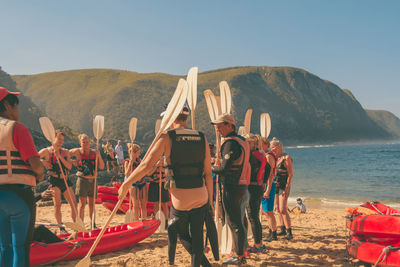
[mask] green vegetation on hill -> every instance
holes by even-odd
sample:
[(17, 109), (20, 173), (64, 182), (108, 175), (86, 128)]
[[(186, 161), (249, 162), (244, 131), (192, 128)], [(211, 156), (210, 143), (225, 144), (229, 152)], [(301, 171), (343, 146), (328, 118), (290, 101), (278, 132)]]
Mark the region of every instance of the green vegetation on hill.
[[(245, 113), (248, 108), (253, 108), (252, 132), (259, 133), (259, 115), (264, 112), (269, 112), (272, 120), (272, 129), (271, 136), (277, 136), (287, 143), (323, 143), (343, 141), (362, 141), (393, 138), (393, 134), (386, 131), (372, 121), (351, 93), (302, 69), (286, 67), (235, 67), (200, 73), (198, 79), (198, 102), (196, 110), (196, 127), (206, 133), (210, 140), (214, 140), (213, 127), (211, 127), (203, 95), (204, 89), (210, 89), (219, 96), (218, 82), (226, 80), (230, 86), (233, 97), (233, 110), (239, 125), (242, 125)], [(84, 132), (93, 136), (92, 123), (95, 115), (100, 114), (105, 116), (105, 139), (128, 139), (128, 126), (131, 117), (138, 117), (137, 142), (142, 143), (149, 143), (154, 136), (154, 125), (163, 109), (164, 104), (168, 103), (176, 86), (180, 76), (158, 73), (143, 74), (134, 72), (104, 69), (87, 69), (37, 74), (13, 76), (20, 90), (30, 97), (37, 106), (50, 117), (78, 132)]]
[[(45, 116), (45, 113), (36, 105), (31, 101), (30, 97), (25, 95), (27, 94), (23, 93), (19, 95), (19, 105), (18, 105), (20, 120), (24, 125), (28, 127), (31, 133), (35, 143), (38, 148), (42, 148), (50, 144), (47, 140), (43, 135), (40, 128), (39, 119), (40, 117)], [(0, 68), (0, 85), (10, 91), (19, 92), (16, 84), (12, 77)], [(57, 129), (63, 129), (67, 135), (65, 142), (66, 144), (73, 143), (78, 143), (77, 138), (77, 133), (70, 128), (62, 125), (55, 120), (54, 125)]]
[(366, 110), (366, 111), (368, 115), (375, 123), (388, 132), (397, 137), (400, 137), (400, 119), (397, 117), (392, 113), (388, 111), (380, 110)]

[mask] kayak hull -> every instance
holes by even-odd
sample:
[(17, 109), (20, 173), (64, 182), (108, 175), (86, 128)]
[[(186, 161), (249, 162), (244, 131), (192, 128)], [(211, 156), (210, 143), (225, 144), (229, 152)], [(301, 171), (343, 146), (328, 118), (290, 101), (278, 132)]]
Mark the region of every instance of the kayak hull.
[[(86, 233), (82, 232), (78, 233), (77, 239), (73, 240), (50, 244), (45, 244), (37, 242), (32, 243), (30, 255), (30, 264), (33, 266), (43, 264), (47, 264), (67, 260), (85, 257), (101, 230), (100, 228)], [(107, 228), (107, 229), (95, 250), (94, 250), (93, 255), (105, 253), (112, 251), (119, 250), (137, 243), (148, 237), (154, 233), (160, 224), (160, 221), (153, 219), (151, 220), (139, 221)], [(70, 235), (61, 235), (60, 238), (66, 238)]]
[[(364, 262), (374, 264), (378, 261), (383, 251), (389, 245), (383, 244), (378, 244), (364, 241), (361, 237), (354, 236), (349, 240), (347, 249), (349, 254), (353, 257), (358, 259)], [(390, 251), (385, 258), (383, 253), (380, 262), (377, 266), (400, 266), (400, 250), (390, 250)], [(398, 239), (398, 243), (392, 244), (395, 247), (399, 247), (400, 243)]]

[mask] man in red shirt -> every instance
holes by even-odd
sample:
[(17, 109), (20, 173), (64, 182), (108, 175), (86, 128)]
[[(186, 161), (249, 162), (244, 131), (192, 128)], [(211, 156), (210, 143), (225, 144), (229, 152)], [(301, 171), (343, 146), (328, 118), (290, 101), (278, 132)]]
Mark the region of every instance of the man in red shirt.
[(44, 169), (34, 144), (30, 132), (23, 124), (19, 123), (18, 98), (19, 93), (11, 92), (0, 86), (0, 266), (29, 266), (30, 262), (29, 257), (30, 246), (34, 227), (35, 217), (35, 203), (32, 188), (37, 181), (43, 181)]

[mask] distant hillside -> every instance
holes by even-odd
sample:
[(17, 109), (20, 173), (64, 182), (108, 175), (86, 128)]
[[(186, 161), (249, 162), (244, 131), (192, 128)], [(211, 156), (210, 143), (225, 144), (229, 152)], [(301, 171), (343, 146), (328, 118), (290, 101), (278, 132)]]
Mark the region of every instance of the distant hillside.
[[(33, 137), (35, 144), (39, 148), (49, 145), (49, 143), (42, 133), (40, 128), (39, 119), (41, 116), (45, 116), (43, 112), (33, 103), (29, 97), (22, 93), (19, 97), (19, 115), (21, 123), (28, 127)], [(15, 82), (10, 75), (3, 71), (0, 66), (0, 85), (10, 91), (19, 92), (20, 90), (16, 89), (17, 87)], [(55, 127), (64, 129), (69, 136), (66, 138), (65, 143), (78, 143), (76, 137), (76, 133), (69, 128), (62, 125), (55, 121), (54, 124)]]
[(366, 110), (366, 111), (368, 115), (375, 123), (388, 132), (395, 136), (400, 137), (400, 119), (397, 117), (392, 113), (388, 111), (380, 110)]
[[(19, 103), (19, 113), (21, 122), (29, 128), (36, 131), (40, 131), (40, 127), (38, 123), (39, 118), (42, 114), (38, 107), (31, 101), (31, 99), (23, 94), (19, 96), (20, 105)], [(0, 85), (10, 91), (15, 91), (19, 92), (21, 90), (17, 90), (16, 84), (12, 77), (0, 68)]]
[[(214, 140), (213, 129), (210, 125), (203, 94), (204, 89), (211, 89), (219, 96), (218, 83), (225, 79), (232, 89), (234, 112), (239, 124), (243, 124), (244, 114), (248, 108), (253, 108), (252, 132), (259, 133), (259, 115), (264, 112), (269, 112), (272, 119), (272, 129), (271, 136), (277, 136), (288, 144), (303, 143), (326, 143), (346, 141), (362, 141), (393, 138), (393, 134), (388, 132), (371, 120), (359, 103), (349, 91), (344, 91), (331, 82), (323, 80), (304, 70), (287, 67), (236, 67), (200, 73), (198, 79), (198, 103), (196, 111), (196, 125), (198, 129), (205, 131), (209, 138)], [(180, 76), (158, 73), (143, 74), (128, 71), (101, 69), (89, 69), (47, 73), (25, 76), (13, 76), (18, 86), (40, 109), (53, 118), (77, 131), (83, 131), (93, 136), (92, 121), (96, 114), (105, 115), (105, 138), (128, 140), (128, 125), (130, 118), (134, 116), (138, 118), (137, 141), (148, 143), (154, 136), (154, 124), (165, 104), (169, 101)]]

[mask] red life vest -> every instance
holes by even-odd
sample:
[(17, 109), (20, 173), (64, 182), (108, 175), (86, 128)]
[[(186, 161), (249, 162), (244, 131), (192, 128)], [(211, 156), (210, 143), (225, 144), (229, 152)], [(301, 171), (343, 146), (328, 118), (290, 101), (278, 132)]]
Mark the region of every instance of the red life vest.
[(261, 186), (264, 183), (265, 167), (267, 163), (267, 159), (264, 153), (260, 152), (259, 150), (255, 150), (254, 152), (253, 150), (253, 154), (261, 163), (261, 165), (257, 174), (257, 185)]
[(224, 138), (223, 143), (230, 139), (234, 140), (241, 146), (242, 150), (241, 156), (233, 162), (232, 166), (237, 166), (241, 167), (242, 171), (238, 182), (239, 185), (244, 185), (248, 186), (250, 182), (251, 170), (250, 161), (250, 148), (248, 142), (236, 136), (230, 136), (232, 137), (228, 137)]

